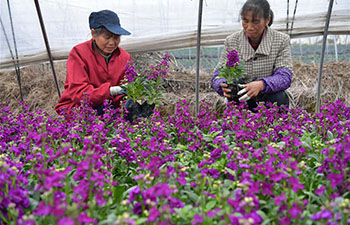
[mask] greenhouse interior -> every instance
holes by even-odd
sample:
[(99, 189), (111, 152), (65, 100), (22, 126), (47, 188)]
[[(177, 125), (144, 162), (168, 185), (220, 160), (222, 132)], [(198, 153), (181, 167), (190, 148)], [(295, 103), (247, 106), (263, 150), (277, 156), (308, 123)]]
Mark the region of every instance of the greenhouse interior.
[[(340, 224), (350, 224), (350, 0), (267, 0), (273, 15), (273, 22), (269, 29), (265, 28), (258, 45), (263, 42), (269, 31), (275, 31), (283, 37), (289, 37), (291, 69), (281, 68), (290, 72), (290, 83), (282, 91), (288, 100), (287, 106), (265, 101), (268, 81), (261, 79), (262, 87), (254, 97), (248, 96), (252, 81), (237, 84), (240, 100), (232, 100), (226, 96), (225, 85), (215, 89), (214, 76), (223, 76), (222, 58), (227, 60), (225, 68), (229, 68), (228, 38), (244, 30), (245, 19), (242, 9), (246, 2), (266, 2), (266, 0), (145, 0), (141, 1), (51, 0), (1, 0), (0, 17), (1, 26), (0, 37), (0, 224), (185, 224), (235, 224), (239, 225), (268, 224)], [(130, 35), (118, 35), (119, 46), (131, 59), (116, 71), (123, 71), (116, 86), (109, 84), (107, 97), (96, 106), (94, 92), (82, 91), (100, 89), (94, 84), (75, 93), (82, 97), (76, 100), (66, 92), (79, 80), (68, 64), (77, 46), (90, 40), (97, 49), (94, 53), (104, 56), (108, 67), (110, 63), (97, 45), (91, 30), (90, 14), (109, 9), (118, 14), (121, 27), (129, 31)], [(67, 112), (59, 112), (56, 107), (68, 96), (78, 102)], [(234, 67), (249, 71), (250, 61), (236, 51), (238, 59)], [(94, 64), (84, 66), (84, 71), (89, 75)], [(123, 91), (114, 95), (113, 87)], [(274, 69), (274, 76), (280, 68)], [(250, 105), (254, 101), (254, 110)]]

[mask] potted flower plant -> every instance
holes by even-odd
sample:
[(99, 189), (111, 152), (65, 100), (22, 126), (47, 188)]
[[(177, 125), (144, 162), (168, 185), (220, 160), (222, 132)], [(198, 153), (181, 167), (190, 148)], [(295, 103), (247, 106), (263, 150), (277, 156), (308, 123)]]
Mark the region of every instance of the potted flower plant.
[(227, 55), (227, 61), (224, 65), (219, 68), (219, 73), (217, 77), (218, 78), (223, 78), (227, 80), (228, 89), (231, 89), (230, 95), (232, 96), (227, 100), (232, 101), (239, 102), (237, 93), (238, 93), (241, 88), (238, 84), (242, 84), (244, 83), (245, 71), (243, 66), (239, 59), (239, 56), (237, 51), (233, 49)]
[(126, 73), (125, 71), (126, 78), (122, 87), (126, 90), (126, 98), (130, 100), (127, 101), (126, 108), (129, 112), (128, 119), (132, 121), (133, 120), (138, 117), (147, 117), (152, 114), (155, 105), (159, 105), (162, 104), (161, 100), (163, 97), (163, 90), (164, 80), (167, 74), (167, 70), (169, 67), (170, 57), (167, 53), (162, 59), (160, 63), (156, 65), (152, 65), (147, 69), (146, 69), (142, 75), (136, 72), (132, 61), (128, 62)]

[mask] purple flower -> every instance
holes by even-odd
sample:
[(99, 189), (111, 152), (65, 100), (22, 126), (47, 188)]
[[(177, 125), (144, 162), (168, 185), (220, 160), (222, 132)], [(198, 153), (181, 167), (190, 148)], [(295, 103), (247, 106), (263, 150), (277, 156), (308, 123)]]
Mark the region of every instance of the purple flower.
[(149, 212), (149, 216), (147, 222), (154, 222), (160, 215), (160, 214), (157, 208), (156, 207), (152, 207), (154, 208), (151, 208)]
[(75, 224), (73, 219), (69, 217), (65, 217), (63, 218), (58, 221), (58, 225), (73, 225)]
[(177, 180), (180, 184), (180, 185), (184, 186), (186, 183), (186, 178), (182, 177), (178, 177), (177, 179), (176, 177), (176, 182)]
[(325, 190), (325, 186), (322, 185), (321, 187), (315, 190), (315, 194), (320, 195), (322, 195), (323, 194)]
[(272, 189), (273, 191), (274, 184), (265, 182), (262, 184), (262, 194), (265, 195), (273, 195)]
[(197, 186), (197, 183), (195, 182), (191, 182), (190, 185), (193, 189), (194, 188)]
[(236, 66), (235, 65), (240, 63), (239, 56), (238, 57), (238, 52), (235, 50), (231, 50), (227, 55), (227, 60), (228, 58), (227, 65), (230, 67)]
[(219, 208), (217, 208), (213, 210), (209, 210), (207, 213), (207, 216), (210, 218), (214, 217), (217, 213), (221, 211), (221, 209)]
[(169, 206), (172, 208), (183, 208), (184, 206), (184, 205), (179, 199), (171, 197), (169, 197)]
[(91, 223), (95, 223), (96, 221), (96, 220), (90, 217), (88, 217), (86, 212), (83, 212), (79, 214), (78, 218), (80, 223), (82, 224), (87, 223), (85, 224)]
[(221, 149), (219, 148), (217, 148), (211, 152), (211, 158), (213, 159), (217, 159), (221, 157)]
[(138, 196), (141, 192), (139, 187), (137, 186), (130, 191), (130, 192), (128, 201), (130, 202), (134, 201), (136, 196)]
[(275, 199), (275, 203), (276, 205), (280, 205), (283, 201), (288, 200), (286, 199), (288, 198), (284, 197), (285, 193), (284, 191), (280, 196), (277, 196), (273, 199)]
[(312, 221), (313, 220), (329, 219), (333, 218), (332, 217), (332, 213), (328, 210), (326, 209), (322, 211), (314, 214), (311, 216)]
[(35, 211), (34, 215), (38, 215), (42, 216), (49, 215), (49, 214), (51, 210), (51, 209), (50, 205), (46, 205), (44, 201), (40, 201), (42, 202), (39, 202), (37, 209)]
[(202, 215), (195, 214), (194, 217), (194, 221), (192, 221), (192, 225), (201, 224), (203, 222), (204, 216)]
[(288, 183), (292, 185), (292, 189), (294, 192), (298, 192), (299, 189), (303, 189), (304, 187), (305, 186), (299, 183), (299, 179), (295, 177), (292, 177), (287, 180), (288, 182)]
[(212, 168), (208, 170), (209, 175), (214, 178), (219, 178), (220, 174), (218, 170), (214, 168)]
[(142, 212), (142, 204), (139, 202), (138, 202), (134, 204), (133, 212), (138, 215), (140, 215)]
[(292, 218), (294, 219), (298, 218), (299, 214), (303, 211), (298, 207), (299, 206), (295, 203), (294, 202), (292, 206), (289, 210), (289, 212)]
[(285, 216), (283, 217), (279, 220), (279, 224), (284, 225), (290, 225), (291, 223), (291, 221), (289, 217)]
[(126, 67), (126, 69), (125, 74), (128, 82), (133, 82), (138, 75), (136, 71), (135, 70), (135, 66), (133, 65), (133, 61), (129, 61)]

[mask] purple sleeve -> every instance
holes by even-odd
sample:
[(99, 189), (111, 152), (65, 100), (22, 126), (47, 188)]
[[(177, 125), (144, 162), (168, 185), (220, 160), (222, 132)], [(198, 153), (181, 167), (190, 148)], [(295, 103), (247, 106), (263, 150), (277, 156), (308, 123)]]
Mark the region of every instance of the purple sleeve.
[(270, 94), (268, 93), (274, 93), (285, 90), (290, 87), (292, 78), (292, 71), (286, 68), (277, 68), (274, 72), (272, 76), (266, 77), (261, 80), (264, 82), (264, 91), (263, 89), (262, 93)]
[(226, 79), (222, 78), (217, 78), (217, 77), (219, 73), (219, 72), (220, 71), (216, 70), (213, 75), (212, 79), (211, 80), (211, 85), (214, 90), (220, 95), (223, 96), (223, 92), (221, 87), (221, 83), (226, 83), (227, 81)]

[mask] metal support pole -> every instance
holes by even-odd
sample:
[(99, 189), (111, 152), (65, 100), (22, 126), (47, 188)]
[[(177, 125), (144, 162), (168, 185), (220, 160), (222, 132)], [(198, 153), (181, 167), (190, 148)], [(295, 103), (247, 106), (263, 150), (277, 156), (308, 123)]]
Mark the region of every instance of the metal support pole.
[(324, 31), (322, 46), (321, 56), (320, 60), (320, 64), (318, 78), (317, 94), (316, 107), (316, 113), (319, 113), (320, 111), (320, 101), (321, 85), (322, 75), (323, 63), (325, 51), (325, 47), (326, 47), (328, 31), (330, 19), (331, 14), (334, 0), (330, 0), (329, 3), (328, 11), (327, 15), (326, 20)]
[(334, 41), (335, 55), (335, 61), (338, 62), (338, 55), (337, 42), (336, 35), (332, 36), (334, 37)]
[(16, 59), (11, 49), (11, 48), (4, 25), (0, 16), (0, 20), (2, 28), (11, 56), (14, 64), (18, 82), (20, 93), (20, 97), (22, 102), (24, 101), (22, 88), (21, 79), (20, 69), (19, 64), (18, 53), (17, 48), (15, 35), (13, 23), (11, 10), (10, 3), (11, 2), (7, 1), (8, 6), (8, 10), (11, 24), (12, 33), (14, 44)]
[(47, 51), (48, 55), (52, 70), (56, 86), (59, 98), (61, 97), (61, 95), (58, 81), (55, 70), (53, 62), (53, 58), (52, 57), (50, 48), (46, 32), (42, 16), (39, 3), (38, 0), (34, 0), (38, 16), (40, 23), (40, 25), (42, 30), (43, 36)]
[(201, 35), (202, 17), (203, 4), (203, 0), (199, 0), (199, 7), (198, 18), (198, 22), (197, 41), (197, 55), (196, 74), (196, 89), (195, 87), (196, 95), (196, 106), (195, 110), (197, 116), (198, 115), (199, 109), (199, 81), (200, 63), (200, 47)]

